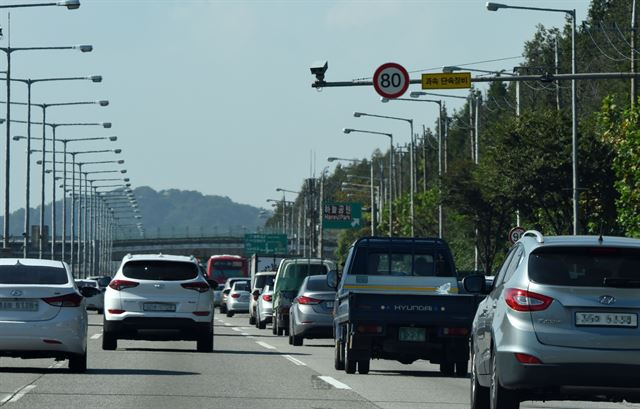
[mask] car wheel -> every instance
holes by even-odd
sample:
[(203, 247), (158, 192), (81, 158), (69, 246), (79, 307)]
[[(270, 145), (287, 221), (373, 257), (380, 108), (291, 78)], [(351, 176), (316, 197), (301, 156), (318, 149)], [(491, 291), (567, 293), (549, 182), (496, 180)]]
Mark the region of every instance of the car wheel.
[(455, 373), (457, 377), (466, 377), (468, 374), (468, 365), (469, 365), (468, 361), (463, 361), (459, 362), (455, 362)]
[(289, 331), (290, 335), (289, 336), (291, 340), (291, 344), (294, 346), (302, 346), (303, 344), (303, 337), (299, 335), (295, 335), (293, 324), (293, 321), (290, 317), (290, 326)]
[(232, 317), (234, 316), (234, 312), (232, 311), (227, 311), (226, 314), (227, 317)]
[(452, 362), (442, 362), (444, 363), (440, 363), (440, 373), (445, 376), (452, 376), (454, 373), (454, 363)]
[(103, 315), (104, 313), (104, 309), (98, 309), (97, 312), (97, 314)]
[(266, 321), (262, 321), (259, 319), (258, 318), (257, 325), (258, 329), (265, 329), (266, 327)]
[(70, 357), (68, 363), (70, 371), (76, 373), (82, 373), (86, 372), (87, 368), (87, 354), (86, 352), (82, 354), (75, 354)]
[(220, 312), (221, 313), (223, 314), (227, 312), (226, 306), (221, 305), (219, 308)]
[(345, 364), (344, 365), (343, 350), (342, 343), (339, 339), (335, 341), (334, 350), (334, 368), (337, 370), (344, 370)]
[(491, 377), (489, 399), (489, 407), (492, 409), (519, 409), (520, 404), (516, 391), (505, 389), (500, 385), (495, 352), (492, 354)]
[(349, 343), (345, 342), (344, 347), (344, 368), (346, 373), (349, 374), (355, 374), (356, 370), (357, 361), (350, 357), (348, 344)]
[(102, 349), (105, 350), (116, 350), (117, 348), (117, 338), (115, 334), (108, 332), (104, 331), (106, 332), (103, 332), (102, 341)]
[(370, 369), (370, 359), (365, 359), (367, 360), (359, 360), (357, 365), (359, 374), (368, 374)]
[(470, 395), (471, 409), (489, 409), (489, 388), (484, 387), (479, 384), (477, 377), (477, 370), (475, 366), (475, 354), (476, 353), (472, 352), (471, 363), (471, 373), (470, 380), (471, 386)]
[(278, 335), (277, 320), (277, 316), (273, 316), (272, 323), (272, 331), (273, 335)]
[(201, 352), (205, 353), (212, 352), (213, 350), (213, 332), (212, 330), (200, 336), (197, 340), (197, 352)]
[(254, 322), (254, 326), (257, 328), (259, 328), (259, 323), (260, 319), (259, 318), (258, 313), (256, 310), (256, 314)]
[(252, 315), (251, 315), (249, 319), (249, 325), (255, 325), (256, 323), (256, 317)]

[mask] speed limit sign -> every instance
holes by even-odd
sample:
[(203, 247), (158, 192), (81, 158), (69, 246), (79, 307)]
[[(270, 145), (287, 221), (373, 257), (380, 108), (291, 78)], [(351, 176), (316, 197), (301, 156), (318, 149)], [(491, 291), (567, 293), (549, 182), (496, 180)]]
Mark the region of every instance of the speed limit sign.
[(525, 229), (521, 227), (517, 226), (518, 227), (513, 227), (509, 232), (508, 236), (509, 240), (512, 244), (516, 243), (524, 234), (525, 233)]
[(383, 97), (391, 99), (400, 97), (405, 93), (408, 88), (410, 82), (409, 75), (406, 69), (397, 63), (385, 63), (376, 69), (373, 78), (373, 85), (378, 94)]

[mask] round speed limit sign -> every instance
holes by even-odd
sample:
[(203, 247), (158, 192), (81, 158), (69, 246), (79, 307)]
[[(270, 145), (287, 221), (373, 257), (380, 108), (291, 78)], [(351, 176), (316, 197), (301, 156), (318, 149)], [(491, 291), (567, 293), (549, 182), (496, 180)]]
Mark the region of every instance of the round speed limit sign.
[(517, 242), (523, 236), (525, 232), (524, 228), (518, 226), (513, 228), (509, 231), (509, 241), (513, 244)]
[(391, 99), (400, 97), (405, 93), (409, 85), (409, 75), (406, 69), (397, 63), (385, 63), (376, 69), (373, 78), (373, 85), (378, 94), (383, 97)]

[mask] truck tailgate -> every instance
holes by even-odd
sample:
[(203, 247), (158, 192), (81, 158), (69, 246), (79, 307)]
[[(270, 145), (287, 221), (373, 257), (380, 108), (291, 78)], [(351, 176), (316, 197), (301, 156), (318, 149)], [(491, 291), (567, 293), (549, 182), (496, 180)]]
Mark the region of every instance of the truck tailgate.
[(407, 324), (419, 326), (471, 326), (478, 304), (481, 298), (474, 295), (444, 295), (436, 294), (414, 295), (351, 293), (349, 297), (349, 322), (368, 322), (382, 324)]

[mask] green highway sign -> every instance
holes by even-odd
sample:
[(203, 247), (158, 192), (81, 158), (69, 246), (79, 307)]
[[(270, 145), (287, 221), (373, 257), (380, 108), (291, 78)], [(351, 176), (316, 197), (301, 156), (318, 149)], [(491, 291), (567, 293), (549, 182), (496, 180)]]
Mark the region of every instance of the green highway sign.
[(361, 203), (345, 202), (339, 203), (325, 203), (323, 206), (323, 216), (322, 218), (323, 228), (328, 229), (356, 229), (361, 227), (362, 219), (362, 207)]
[(287, 254), (288, 250), (288, 239), (286, 234), (245, 234), (244, 252), (248, 255), (256, 253), (263, 255)]

